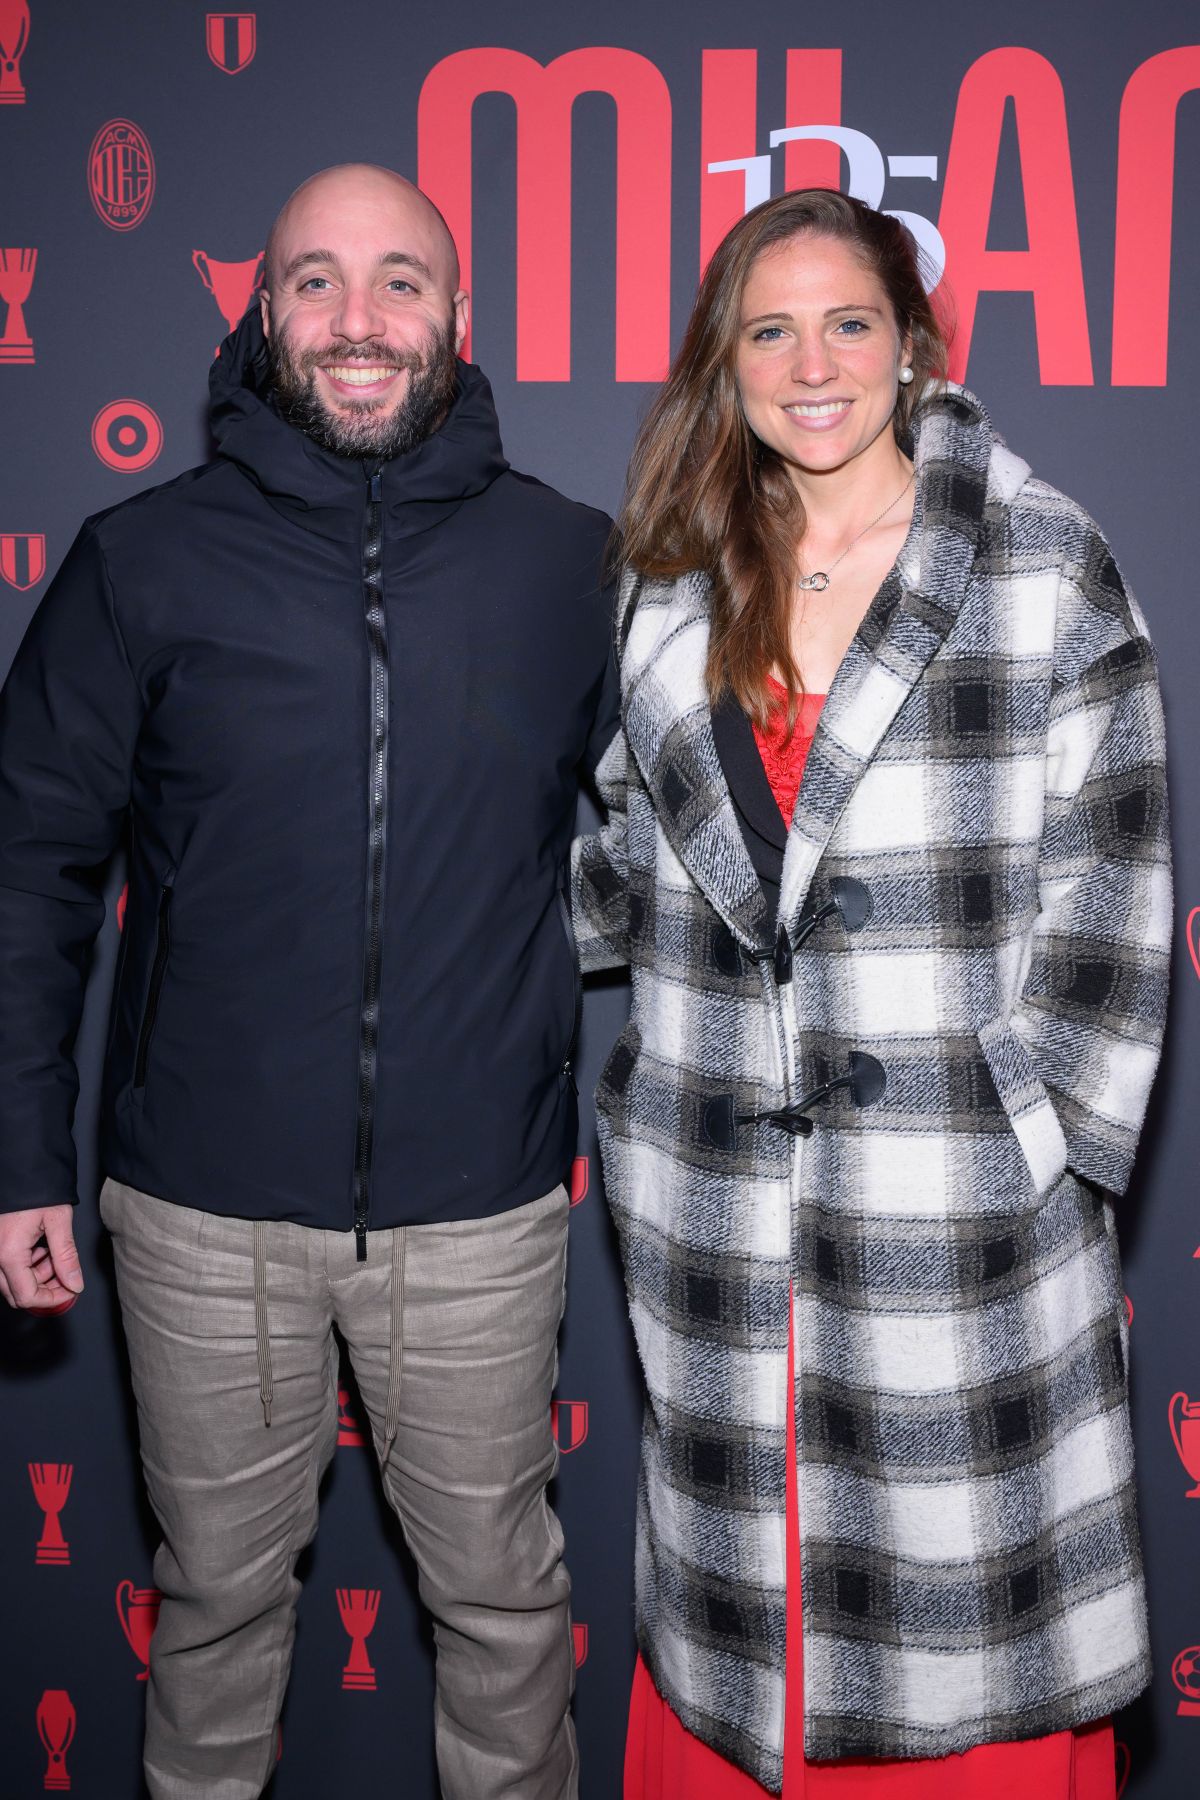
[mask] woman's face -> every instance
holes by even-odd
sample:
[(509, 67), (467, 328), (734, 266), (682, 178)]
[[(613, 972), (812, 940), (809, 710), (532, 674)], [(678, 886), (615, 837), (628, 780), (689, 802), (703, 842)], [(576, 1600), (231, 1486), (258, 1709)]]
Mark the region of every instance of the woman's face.
[(795, 478), (837, 470), (862, 459), (894, 454), (894, 439), (889, 427), (898, 392), (898, 374), (912, 347), (900, 340), (891, 305), (882, 284), (843, 240), (805, 234), (764, 250), (752, 266), (743, 293), (735, 375), (746, 420), (757, 437), (780, 454)]

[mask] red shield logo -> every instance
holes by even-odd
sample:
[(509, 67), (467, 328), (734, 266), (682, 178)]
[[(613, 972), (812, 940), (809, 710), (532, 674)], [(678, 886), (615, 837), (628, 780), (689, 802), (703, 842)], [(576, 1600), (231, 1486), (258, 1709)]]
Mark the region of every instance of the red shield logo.
[(576, 1669), (581, 1669), (587, 1660), (589, 1644), (589, 1629), (587, 1624), (573, 1623), (572, 1628)]
[(113, 119), (100, 128), (93, 141), (88, 160), (89, 188), (95, 210), (104, 223), (114, 230), (130, 230), (141, 224), (149, 211), (155, 188), (155, 165), (148, 139), (136, 124), (124, 119)]
[(577, 1449), (587, 1440), (589, 1407), (587, 1401), (556, 1400), (551, 1403), (551, 1418), (554, 1437), (560, 1451), (565, 1455)]
[(585, 1156), (576, 1156), (573, 1162), (570, 1185), (570, 1205), (574, 1207), (581, 1203), (587, 1196), (589, 1185), (589, 1158)]
[(221, 71), (233, 76), (245, 69), (254, 58), (256, 51), (256, 15), (252, 13), (214, 13), (206, 15), (206, 41), (209, 58)]
[(36, 585), (44, 577), (46, 564), (44, 534), (0, 534), (0, 574), (8, 584), (20, 591), (26, 591)]

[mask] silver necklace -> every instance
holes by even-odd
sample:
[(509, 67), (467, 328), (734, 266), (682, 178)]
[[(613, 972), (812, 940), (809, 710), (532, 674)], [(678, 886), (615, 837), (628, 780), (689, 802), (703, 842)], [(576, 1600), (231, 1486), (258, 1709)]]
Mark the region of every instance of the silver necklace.
[(831, 574), (867, 532), (893, 509), (905, 495), (915, 479), (915, 468), (902, 489), (888, 505), (858, 533), (830, 565), (828, 570), (816, 570), (808, 575), (798, 574), (796, 584), (803, 591), (824, 591), (830, 584)]

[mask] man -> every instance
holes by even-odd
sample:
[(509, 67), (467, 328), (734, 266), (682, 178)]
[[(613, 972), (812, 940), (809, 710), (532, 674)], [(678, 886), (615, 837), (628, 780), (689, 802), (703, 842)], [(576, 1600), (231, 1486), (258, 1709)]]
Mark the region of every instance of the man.
[(149, 1674), (146, 1774), (154, 1798), (258, 1796), (270, 1772), (293, 1635), (296, 1556), (315, 1531), (318, 1482), (336, 1443), (335, 1323), (348, 1344), (384, 1475), (437, 1626), (437, 1748), (443, 1792), (454, 1800), (557, 1800), (578, 1790), (569, 1706), (574, 1667), (561, 1534), (544, 1493), (556, 1459), (548, 1418), (564, 1280), (579, 978), (561, 886), (581, 767), (593, 766), (615, 726), (608, 601), (600, 573), (609, 521), (507, 466), (486, 379), (456, 359), (469, 319), (452, 240), (434, 207), (396, 174), (356, 164), (323, 172), (292, 195), (270, 234), (263, 299), (222, 348), (211, 379), (217, 459), (87, 522), (28, 632), (0, 702), (0, 1285), (9, 1303), (34, 1309), (64, 1305), (83, 1287), (71, 1232), (75, 1036), (107, 859), (128, 830), (129, 892), (105, 1073), (102, 1212), (112, 1233), (148, 1486), (165, 1537), (154, 1568), (163, 1599)]

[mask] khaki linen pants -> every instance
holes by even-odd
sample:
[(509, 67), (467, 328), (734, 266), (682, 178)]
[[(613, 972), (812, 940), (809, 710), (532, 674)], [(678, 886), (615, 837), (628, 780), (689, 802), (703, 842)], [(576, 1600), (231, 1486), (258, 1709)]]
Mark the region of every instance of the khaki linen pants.
[(114, 1241), (118, 1288), (132, 1371), (146, 1484), (164, 1536), (153, 1569), (163, 1600), (150, 1654), (145, 1765), (152, 1800), (257, 1800), (270, 1776), (295, 1627), (297, 1555), (316, 1533), (318, 1484), (337, 1443), (337, 1326), (346, 1341), (381, 1464), (384, 1486), (417, 1564), (421, 1596), (433, 1615), (437, 1650), (435, 1732), (442, 1793), (449, 1800), (575, 1800), (578, 1760), (569, 1709), (575, 1669), (561, 1532), (544, 1492), (557, 1460), (549, 1419), (565, 1278), (568, 1200), (563, 1187), (528, 1205), (484, 1220), (371, 1232), (367, 1262), (356, 1262), (354, 1235), (276, 1222), (261, 1225), (177, 1206), (108, 1180), (101, 1195), (101, 1213)]

